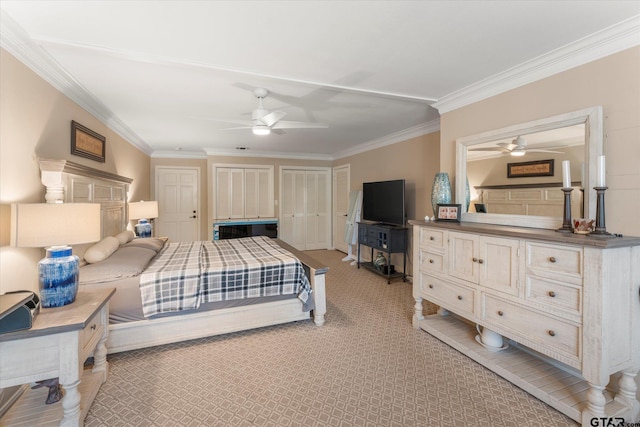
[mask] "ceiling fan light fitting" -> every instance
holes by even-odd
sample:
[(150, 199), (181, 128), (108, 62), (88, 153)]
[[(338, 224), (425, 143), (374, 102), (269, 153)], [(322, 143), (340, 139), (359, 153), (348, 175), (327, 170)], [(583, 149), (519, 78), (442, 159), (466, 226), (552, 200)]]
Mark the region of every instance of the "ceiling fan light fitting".
[(509, 155), (518, 157), (526, 155), (525, 154), (525, 150), (521, 148), (516, 148), (509, 153), (511, 154)]
[(252, 127), (252, 131), (254, 135), (264, 136), (265, 135), (269, 135), (271, 131), (269, 127), (265, 125), (255, 125)]

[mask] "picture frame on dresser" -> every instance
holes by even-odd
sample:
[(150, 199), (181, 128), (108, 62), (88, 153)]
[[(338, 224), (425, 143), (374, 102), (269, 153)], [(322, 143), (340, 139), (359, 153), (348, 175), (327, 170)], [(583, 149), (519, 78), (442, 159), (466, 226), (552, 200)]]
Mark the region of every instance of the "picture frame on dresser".
[(461, 204), (437, 204), (436, 221), (446, 221), (461, 222)]

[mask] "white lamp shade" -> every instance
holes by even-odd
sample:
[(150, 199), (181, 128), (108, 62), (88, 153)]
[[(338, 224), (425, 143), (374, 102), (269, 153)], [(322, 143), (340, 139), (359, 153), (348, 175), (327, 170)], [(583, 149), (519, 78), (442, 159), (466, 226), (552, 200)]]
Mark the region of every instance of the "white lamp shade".
[(149, 219), (158, 217), (158, 201), (141, 201), (139, 202), (133, 202), (129, 203), (129, 219)]
[(101, 222), (100, 205), (96, 203), (40, 203), (36, 204), (11, 204), (11, 245), (21, 247), (43, 247), (72, 244), (77, 244), (95, 242), (101, 239)]

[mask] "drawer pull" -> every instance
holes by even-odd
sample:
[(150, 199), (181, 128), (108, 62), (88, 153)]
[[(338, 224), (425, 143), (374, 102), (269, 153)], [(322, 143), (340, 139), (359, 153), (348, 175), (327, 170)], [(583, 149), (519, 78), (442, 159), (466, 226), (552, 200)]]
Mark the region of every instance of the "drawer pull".
[(463, 300), (463, 297), (460, 295), (458, 295), (457, 298), (459, 300)]
[(548, 295), (553, 298), (557, 296), (556, 295), (554, 291), (550, 291), (549, 290)]
[(431, 236), (428, 238), (432, 241), (436, 239), (432, 236)]
[(434, 288), (433, 284), (429, 284), (428, 286), (431, 290), (432, 289)]
[(554, 331), (553, 330), (549, 330), (548, 333), (550, 336), (554, 337), (556, 335)]
[(90, 329), (92, 330), (96, 330), (96, 326), (97, 328), (96, 324), (93, 324)]
[(432, 264), (434, 263), (434, 260), (433, 259), (429, 259), (429, 263)]
[(483, 259), (479, 259), (478, 262), (479, 264), (483, 264), (484, 262), (484, 260)]
[(473, 259), (472, 257), (472, 261), (474, 262), (478, 262), (478, 259), (474, 257)]
[(504, 312), (500, 310), (496, 313), (498, 313), (498, 315), (502, 317), (503, 315), (504, 317)]
[(556, 263), (557, 259), (554, 257), (550, 257), (549, 260), (551, 263)]

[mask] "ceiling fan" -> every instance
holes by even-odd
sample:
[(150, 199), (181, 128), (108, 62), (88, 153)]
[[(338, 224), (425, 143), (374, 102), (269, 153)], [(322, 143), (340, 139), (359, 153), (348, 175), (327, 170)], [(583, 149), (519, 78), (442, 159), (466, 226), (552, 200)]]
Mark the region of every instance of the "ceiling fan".
[[(497, 143), (498, 147), (490, 147), (470, 149), (470, 151), (500, 151), (504, 153), (507, 153), (513, 156), (524, 156), (528, 152), (560, 153), (562, 152), (539, 148), (533, 148), (527, 149), (527, 142), (523, 137), (519, 136), (509, 143), (507, 142), (501, 142)], [(548, 148), (554, 148), (553, 146)]]
[(258, 108), (252, 111), (252, 120), (217, 120), (223, 122), (239, 124), (243, 126), (223, 129), (221, 130), (251, 129), (255, 135), (266, 135), (270, 134), (272, 130), (276, 133), (282, 133), (282, 129), (298, 129), (321, 128), (327, 128), (329, 125), (322, 123), (301, 122), (293, 121), (285, 121), (281, 120), (287, 113), (280, 111), (270, 111), (265, 109), (263, 105), (263, 100), (269, 95), (269, 90), (262, 88), (254, 88), (253, 95), (257, 98), (259, 103)]

